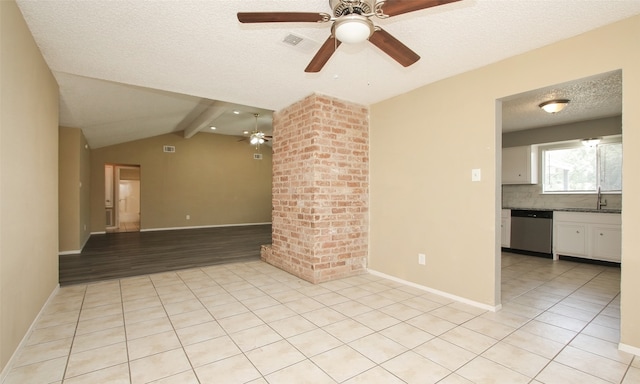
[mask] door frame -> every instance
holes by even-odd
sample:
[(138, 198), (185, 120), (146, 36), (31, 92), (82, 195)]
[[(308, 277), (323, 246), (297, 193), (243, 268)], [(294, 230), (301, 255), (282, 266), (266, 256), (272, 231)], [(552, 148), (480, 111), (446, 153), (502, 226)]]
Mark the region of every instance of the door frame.
[[(119, 212), (120, 200), (120, 195), (119, 188), (121, 179), (120, 172), (123, 169), (136, 169), (139, 173), (141, 169), (140, 165), (133, 165), (109, 163), (105, 163), (105, 170), (107, 166), (113, 166), (113, 179), (112, 183), (113, 193), (112, 211), (113, 219), (112, 226), (106, 226), (106, 229), (118, 229), (120, 225), (120, 216)], [(140, 203), (140, 209), (138, 213), (138, 220), (141, 221), (141, 193), (139, 192), (138, 199)], [(141, 174), (140, 176), (140, 189), (141, 187)], [(107, 176), (105, 173), (105, 184)], [(107, 209), (110, 207), (106, 207)]]

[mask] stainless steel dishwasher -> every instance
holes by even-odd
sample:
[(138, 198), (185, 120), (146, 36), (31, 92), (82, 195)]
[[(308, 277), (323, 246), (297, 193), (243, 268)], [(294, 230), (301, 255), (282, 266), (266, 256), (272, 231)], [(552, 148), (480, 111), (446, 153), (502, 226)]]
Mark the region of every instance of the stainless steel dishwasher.
[(553, 212), (541, 210), (511, 210), (511, 230), (510, 247), (512, 250), (523, 251), (528, 253), (537, 254), (552, 255), (552, 244)]

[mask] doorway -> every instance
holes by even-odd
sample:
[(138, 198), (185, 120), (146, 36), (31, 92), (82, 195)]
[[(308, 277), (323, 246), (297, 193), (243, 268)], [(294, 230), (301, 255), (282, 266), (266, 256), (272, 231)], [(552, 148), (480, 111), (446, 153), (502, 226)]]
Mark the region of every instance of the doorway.
[(135, 232), (140, 231), (140, 165), (133, 165), (105, 164), (105, 196), (106, 232)]
[[(584, 147), (584, 139), (595, 138), (619, 137), (623, 141), (622, 123), (622, 70), (616, 70), (566, 82), (510, 96), (497, 100), (497, 134), (496, 141), (498, 150), (496, 194), (499, 208), (535, 208), (541, 210), (561, 211), (566, 210), (599, 211), (601, 195), (596, 187), (590, 192), (543, 193), (543, 181), (549, 177), (543, 177), (543, 154), (540, 147), (555, 145), (560, 148)], [(530, 162), (537, 164), (538, 182), (534, 182), (530, 179), (519, 183), (502, 183), (502, 154), (500, 150), (503, 146), (507, 148), (522, 148), (531, 147), (531, 152), (537, 155), (537, 159)], [(540, 106), (546, 101), (559, 98), (570, 100), (565, 111), (554, 113), (545, 113)], [(502, 276), (504, 271), (500, 266), (497, 270), (497, 294), (502, 300), (512, 297), (512, 292), (503, 292), (501, 282), (514, 277), (512, 275)], [(621, 211), (622, 203), (622, 192), (607, 194), (608, 208)], [(506, 244), (497, 235), (496, 254), (497, 265), (501, 266), (502, 256), (501, 248)], [(575, 167), (576, 161), (563, 162)], [(564, 177), (566, 168), (559, 167)], [(589, 261), (586, 254), (582, 261)], [(584, 239), (584, 245), (592, 243)], [(585, 229), (575, 233), (586, 233)], [(505, 224), (510, 221), (502, 219)], [(508, 235), (508, 231), (501, 232)]]

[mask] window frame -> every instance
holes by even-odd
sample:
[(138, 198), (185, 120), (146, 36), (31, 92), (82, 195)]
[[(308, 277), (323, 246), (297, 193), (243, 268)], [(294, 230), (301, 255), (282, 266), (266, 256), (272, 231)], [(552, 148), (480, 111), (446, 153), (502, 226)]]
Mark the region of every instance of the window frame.
[[(545, 191), (546, 171), (546, 156), (545, 152), (548, 150), (557, 150), (578, 148), (583, 147), (582, 140), (570, 140), (572, 141), (567, 141), (543, 144), (538, 145), (539, 167), (539, 178), (541, 186), (541, 194), (548, 195), (574, 195), (597, 194), (597, 188), (600, 183), (599, 177), (600, 169), (600, 152), (596, 150), (596, 161), (597, 165), (596, 174), (596, 188), (592, 190), (576, 191)], [(622, 135), (615, 135), (603, 137), (598, 145), (618, 143), (622, 145)], [(611, 194), (622, 194), (622, 189), (620, 190), (612, 190), (602, 191), (602, 193)]]

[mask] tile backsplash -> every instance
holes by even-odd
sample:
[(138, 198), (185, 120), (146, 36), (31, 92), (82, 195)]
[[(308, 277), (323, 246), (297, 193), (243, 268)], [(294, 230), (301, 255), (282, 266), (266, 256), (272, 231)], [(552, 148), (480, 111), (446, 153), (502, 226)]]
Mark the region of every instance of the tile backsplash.
[[(558, 209), (565, 208), (596, 209), (597, 201), (596, 194), (542, 194), (542, 184), (534, 185), (502, 185), (502, 206), (506, 208), (529, 208)], [(605, 209), (622, 209), (622, 194), (602, 194), (602, 200), (607, 202), (607, 205), (602, 207)]]

